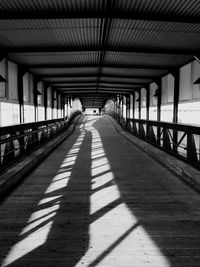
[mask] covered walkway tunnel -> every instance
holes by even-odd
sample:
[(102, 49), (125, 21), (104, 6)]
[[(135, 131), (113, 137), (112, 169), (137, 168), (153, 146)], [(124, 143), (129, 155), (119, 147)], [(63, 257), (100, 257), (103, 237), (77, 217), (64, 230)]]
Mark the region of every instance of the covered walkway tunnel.
[(103, 267), (178, 266), (199, 266), (200, 254), (199, 236), (200, 232), (199, 218), (200, 210), (200, 86), (200, 2), (195, 0), (148, 0), (144, 1), (128, 0), (0, 0), (0, 7), (0, 219), (0, 258), (2, 266), (99, 266)]

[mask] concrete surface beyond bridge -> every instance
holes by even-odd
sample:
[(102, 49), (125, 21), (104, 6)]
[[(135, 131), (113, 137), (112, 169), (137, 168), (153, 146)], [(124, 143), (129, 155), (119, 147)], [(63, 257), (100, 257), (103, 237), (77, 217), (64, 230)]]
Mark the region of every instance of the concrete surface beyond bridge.
[(70, 267), (74, 266), (129, 267), (141, 267), (145, 266), (162, 267), (176, 266), (185, 267), (199, 266), (200, 258), (200, 196), (183, 182), (116, 131), (115, 127), (108, 117), (82, 117), (73, 134), (61, 145), (24, 180), (0, 205), (0, 252), (1, 266), (21, 267), (26, 266)]

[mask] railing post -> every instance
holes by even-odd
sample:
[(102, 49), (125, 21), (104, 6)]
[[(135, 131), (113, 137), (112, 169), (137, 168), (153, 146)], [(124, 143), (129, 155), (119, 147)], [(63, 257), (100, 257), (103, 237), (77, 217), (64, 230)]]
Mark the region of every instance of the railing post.
[(198, 158), (196, 153), (196, 149), (195, 142), (193, 135), (190, 130), (188, 126), (187, 137), (187, 159), (190, 163), (194, 164), (198, 164)]

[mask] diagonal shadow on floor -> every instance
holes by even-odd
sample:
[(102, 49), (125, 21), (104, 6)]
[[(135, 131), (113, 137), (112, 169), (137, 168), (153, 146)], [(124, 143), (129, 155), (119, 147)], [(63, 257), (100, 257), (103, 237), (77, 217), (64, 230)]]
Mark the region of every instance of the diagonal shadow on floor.
[[(91, 182), (91, 132), (86, 132), (79, 150), (73, 166), (69, 176), (67, 185), (58, 187), (51, 191), (51, 179), (62, 169), (61, 162), (57, 163), (54, 169), (52, 167), (52, 177), (46, 177), (47, 180), (43, 187), (39, 187), (40, 192), (30, 204), (30, 210), (23, 218), (23, 222), (17, 227), (16, 236), (10, 236), (11, 243), (5, 244), (6, 249), (1, 255), (1, 258), (7, 254), (8, 249), (12, 248), (11, 254), (13, 253), (14, 260), (4, 266), (11, 266), (15, 267), (20, 266), (74, 266), (81, 258), (87, 250), (89, 237), (89, 219), (90, 201), (89, 201)], [(23, 230), (22, 225), (26, 226), (26, 222), (32, 210), (34, 216)], [(26, 185), (24, 183), (18, 193), (23, 192), (27, 189), (28, 179)], [(42, 200), (42, 194), (50, 183), (49, 190), (45, 191), (45, 196)], [(53, 184), (57, 181), (62, 184), (64, 184), (62, 179), (57, 179)], [(14, 255), (17, 247), (19, 255)], [(21, 228), (23, 231), (20, 235)], [(35, 203), (34, 208), (32, 203)], [(23, 250), (27, 251), (24, 254)], [(63, 173), (61, 172), (63, 178)]]

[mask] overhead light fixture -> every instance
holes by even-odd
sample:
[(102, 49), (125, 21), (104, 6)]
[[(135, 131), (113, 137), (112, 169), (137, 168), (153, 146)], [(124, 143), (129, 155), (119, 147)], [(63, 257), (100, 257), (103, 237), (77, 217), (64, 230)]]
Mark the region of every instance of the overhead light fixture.
[(156, 89), (153, 96), (156, 97), (158, 97), (158, 89)]

